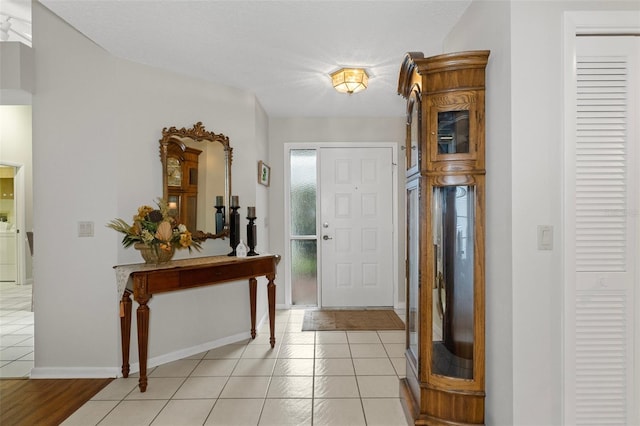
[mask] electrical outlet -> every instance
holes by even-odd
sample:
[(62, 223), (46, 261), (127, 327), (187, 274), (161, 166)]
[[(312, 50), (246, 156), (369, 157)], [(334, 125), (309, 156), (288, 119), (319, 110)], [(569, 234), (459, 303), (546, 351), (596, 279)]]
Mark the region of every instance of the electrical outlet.
[(78, 237), (93, 237), (94, 235), (94, 222), (88, 221), (81, 221), (79, 222), (78, 223)]

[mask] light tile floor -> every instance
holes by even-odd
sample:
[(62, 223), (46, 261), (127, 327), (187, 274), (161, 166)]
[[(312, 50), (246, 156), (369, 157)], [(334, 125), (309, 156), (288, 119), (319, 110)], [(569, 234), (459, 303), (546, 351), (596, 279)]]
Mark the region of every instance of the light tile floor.
[(28, 377), (34, 365), (34, 326), (34, 317), (31, 307), (32, 285), (17, 285), (12, 282), (0, 282), (0, 378)]
[(268, 325), (264, 326), (255, 340), (226, 345), (192, 357), (161, 365), (149, 370), (149, 383), (146, 393), (139, 392), (137, 377), (116, 379), (65, 421), (62, 425), (155, 425), (309, 425), (320, 426), (373, 425), (390, 426), (407, 424), (399, 399), (399, 378), (405, 375), (404, 331), (367, 331), (355, 332), (333, 331), (301, 332), (304, 310), (280, 310), (276, 318), (276, 346), (273, 350), (268, 343)]
[[(407, 425), (399, 400), (399, 378), (405, 375), (404, 331), (338, 332), (301, 332), (304, 310), (280, 310), (276, 318), (277, 344), (273, 350), (268, 343), (268, 325), (264, 326), (255, 340), (228, 345), (191, 357), (149, 369), (149, 384), (147, 392), (139, 393), (137, 377), (116, 379), (63, 423), (67, 425), (173, 425), (328, 425), (332, 426), (355, 425)], [(31, 286), (1, 282), (0, 287), (0, 378), (28, 377), (33, 366), (33, 313), (31, 309)]]

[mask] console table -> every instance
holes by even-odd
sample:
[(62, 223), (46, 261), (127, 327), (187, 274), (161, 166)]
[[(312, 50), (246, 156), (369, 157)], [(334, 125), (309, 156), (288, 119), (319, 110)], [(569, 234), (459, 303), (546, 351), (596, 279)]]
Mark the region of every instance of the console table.
[(170, 261), (161, 265), (140, 264), (115, 266), (118, 283), (118, 290), (121, 297), (121, 306), (122, 370), (123, 377), (129, 377), (129, 357), (132, 307), (131, 294), (138, 303), (137, 317), (138, 348), (140, 369), (139, 388), (144, 393), (147, 387), (147, 355), (149, 331), (149, 316), (150, 310), (148, 303), (153, 294), (163, 293), (245, 279), (249, 279), (249, 294), (251, 314), (251, 339), (256, 337), (256, 307), (257, 277), (265, 275), (268, 280), (267, 288), (271, 347), (275, 347), (275, 283), (276, 269), (281, 257), (277, 255), (262, 255), (243, 258), (224, 256), (217, 256)]

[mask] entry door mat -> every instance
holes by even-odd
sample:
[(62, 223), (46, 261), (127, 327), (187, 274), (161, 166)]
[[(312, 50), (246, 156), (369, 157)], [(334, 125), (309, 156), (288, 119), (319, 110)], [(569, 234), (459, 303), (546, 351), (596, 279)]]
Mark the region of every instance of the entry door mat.
[(336, 310), (306, 310), (303, 321), (302, 331), (355, 330), (405, 330), (405, 324), (392, 309), (380, 309), (346, 310), (338, 309)]

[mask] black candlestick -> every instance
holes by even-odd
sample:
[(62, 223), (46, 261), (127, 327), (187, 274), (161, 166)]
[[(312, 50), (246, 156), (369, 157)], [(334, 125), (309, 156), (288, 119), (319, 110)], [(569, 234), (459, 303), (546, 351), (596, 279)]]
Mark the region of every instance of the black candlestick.
[(231, 253), (228, 254), (228, 256), (236, 256), (236, 248), (239, 243), (240, 237), (240, 216), (238, 212), (239, 206), (235, 206), (231, 205), (230, 222), (230, 245), (232, 249)]
[(247, 243), (249, 250), (246, 256), (255, 256), (259, 254), (254, 250), (257, 240), (256, 230), (256, 226), (254, 222), (257, 217), (246, 217), (250, 221), (247, 225)]

